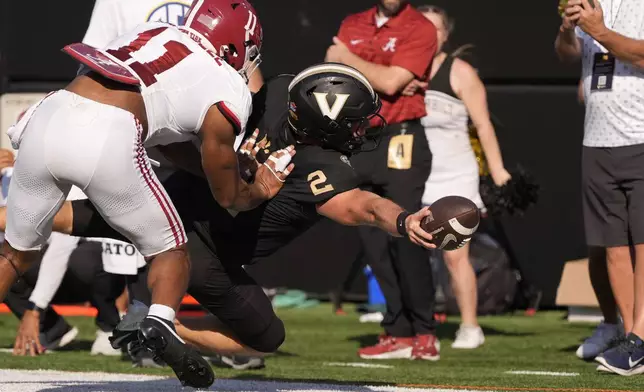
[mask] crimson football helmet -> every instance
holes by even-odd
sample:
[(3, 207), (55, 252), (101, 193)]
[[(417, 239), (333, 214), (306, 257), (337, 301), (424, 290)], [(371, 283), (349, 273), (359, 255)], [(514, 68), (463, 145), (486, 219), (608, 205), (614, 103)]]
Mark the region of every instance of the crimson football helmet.
[(263, 33), (261, 25), (252, 6), (245, 0), (194, 0), (188, 12), (184, 18), (183, 27), (191, 30), (201, 36), (204, 45), (213, 51), (241, 74), (246, 80), (261, 62), (260, 53), (263, 37)]

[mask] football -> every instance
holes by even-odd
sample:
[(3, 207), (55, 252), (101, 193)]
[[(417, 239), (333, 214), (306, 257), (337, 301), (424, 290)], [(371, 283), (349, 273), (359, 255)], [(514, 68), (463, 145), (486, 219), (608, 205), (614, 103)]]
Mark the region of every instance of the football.
[(441, 250), (454, 250), (462, 247), (468, 242), (479, 226), (480, 218), (480, 213), (478, 208), (475, 203), (465, 197), (455, 196), (448, 196), (440, 199), (433, 203), (430, 208), (432, 214), (426, 217), (421, 223), (421, 228), (433, 236), (432, 242)]

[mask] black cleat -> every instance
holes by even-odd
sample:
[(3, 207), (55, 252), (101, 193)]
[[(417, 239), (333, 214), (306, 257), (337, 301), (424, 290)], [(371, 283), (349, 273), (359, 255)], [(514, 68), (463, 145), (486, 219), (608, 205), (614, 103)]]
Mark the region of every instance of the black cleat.
[(135, 300), (129, 307), (127, 313), (114, 330), (109, 340), (114, 349), (125, 349), (133, 342), (138, 342), (138, 332), (142, 322), (148, 314), (149, 308), (141, 302)]
[(141, 345), (154, 354), (154, 360), (161, 360), (173, 369), (177, 377), (184, 386), (189, 386), (195, 388), (206, 388), (211, 386), (215, 380), (215, 376), (211, 366), (197, 351), (188, 346), (180, 339), (175, 330), (174, 326), (163, 320), (154, 316), (149, 316), (141, 322), (138, 337)]

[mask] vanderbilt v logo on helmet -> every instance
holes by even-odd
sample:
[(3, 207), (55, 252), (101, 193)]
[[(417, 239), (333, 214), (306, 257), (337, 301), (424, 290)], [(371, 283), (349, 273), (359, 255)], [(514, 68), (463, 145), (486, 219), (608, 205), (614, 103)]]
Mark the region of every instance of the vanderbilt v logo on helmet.
[(336, 120), (340, 112), (344, 106), (347, 100), (350, 96), (350, 94), (335, 94), (335, 101), (332, 107), (329, 107), (328, 98), (328, 94), (324, 93), (314, 92), (313, 94), (323, 115), (327, 116), (333, 120)]
[(378, 96), (364, 75), (352, 67), (335, 63), (322, 63), (308, 68), (294, 77), (288, 88), (289, 125), (302, 140), (313, 141), (326, 147), (345, 153), (354, 153), (377, 147), (384, 119), (378, 115), (381, 104)]

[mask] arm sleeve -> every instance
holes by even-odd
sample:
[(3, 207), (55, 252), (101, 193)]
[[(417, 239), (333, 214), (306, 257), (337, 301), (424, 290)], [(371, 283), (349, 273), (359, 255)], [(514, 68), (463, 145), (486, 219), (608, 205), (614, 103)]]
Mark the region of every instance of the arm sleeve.
[[(316, 204), (323, 203), (336, 195), (358, 187), (359, 183), (358, 177), (351, 166), (347, 163), (344, 163), (339, 153), (320, 150), (319, 152), (327, 156), (319, 156), (310, 163), (304, 163), (296, 162), (295, 172), (290, 175), (286, 181), (293, 184), (290, 186), (284, 186), (280, 192), (293, 199), (300, 202)], [(304, 156), (303, 152), (300, 156)]]
[(397, 45), (396, 51), (391, 61), (391, 66), (398, 66), (406, 69), (413, 73), (417, 78), (422, 79), (426, 76), (437, 48), (437, 37), (435, 28), (430, 22), (419, 24), (417, 29), (415, 29)]
[(33, 303), (40, 308), (47, 308), (59, 288), (67, 270), (70, 256), (77, 246), (79, 239), (80, 238), (58, 233), (52, 233), (49, 246), (43, 256), (35, 287), (29, 299)]
[(112, 2), (107, 0), (96, 0), (88, 28), (82, 42), (91, 46), (99, 48), (107, 46), (107, 44), (118, 36), (117, 23), (117, 11)]

